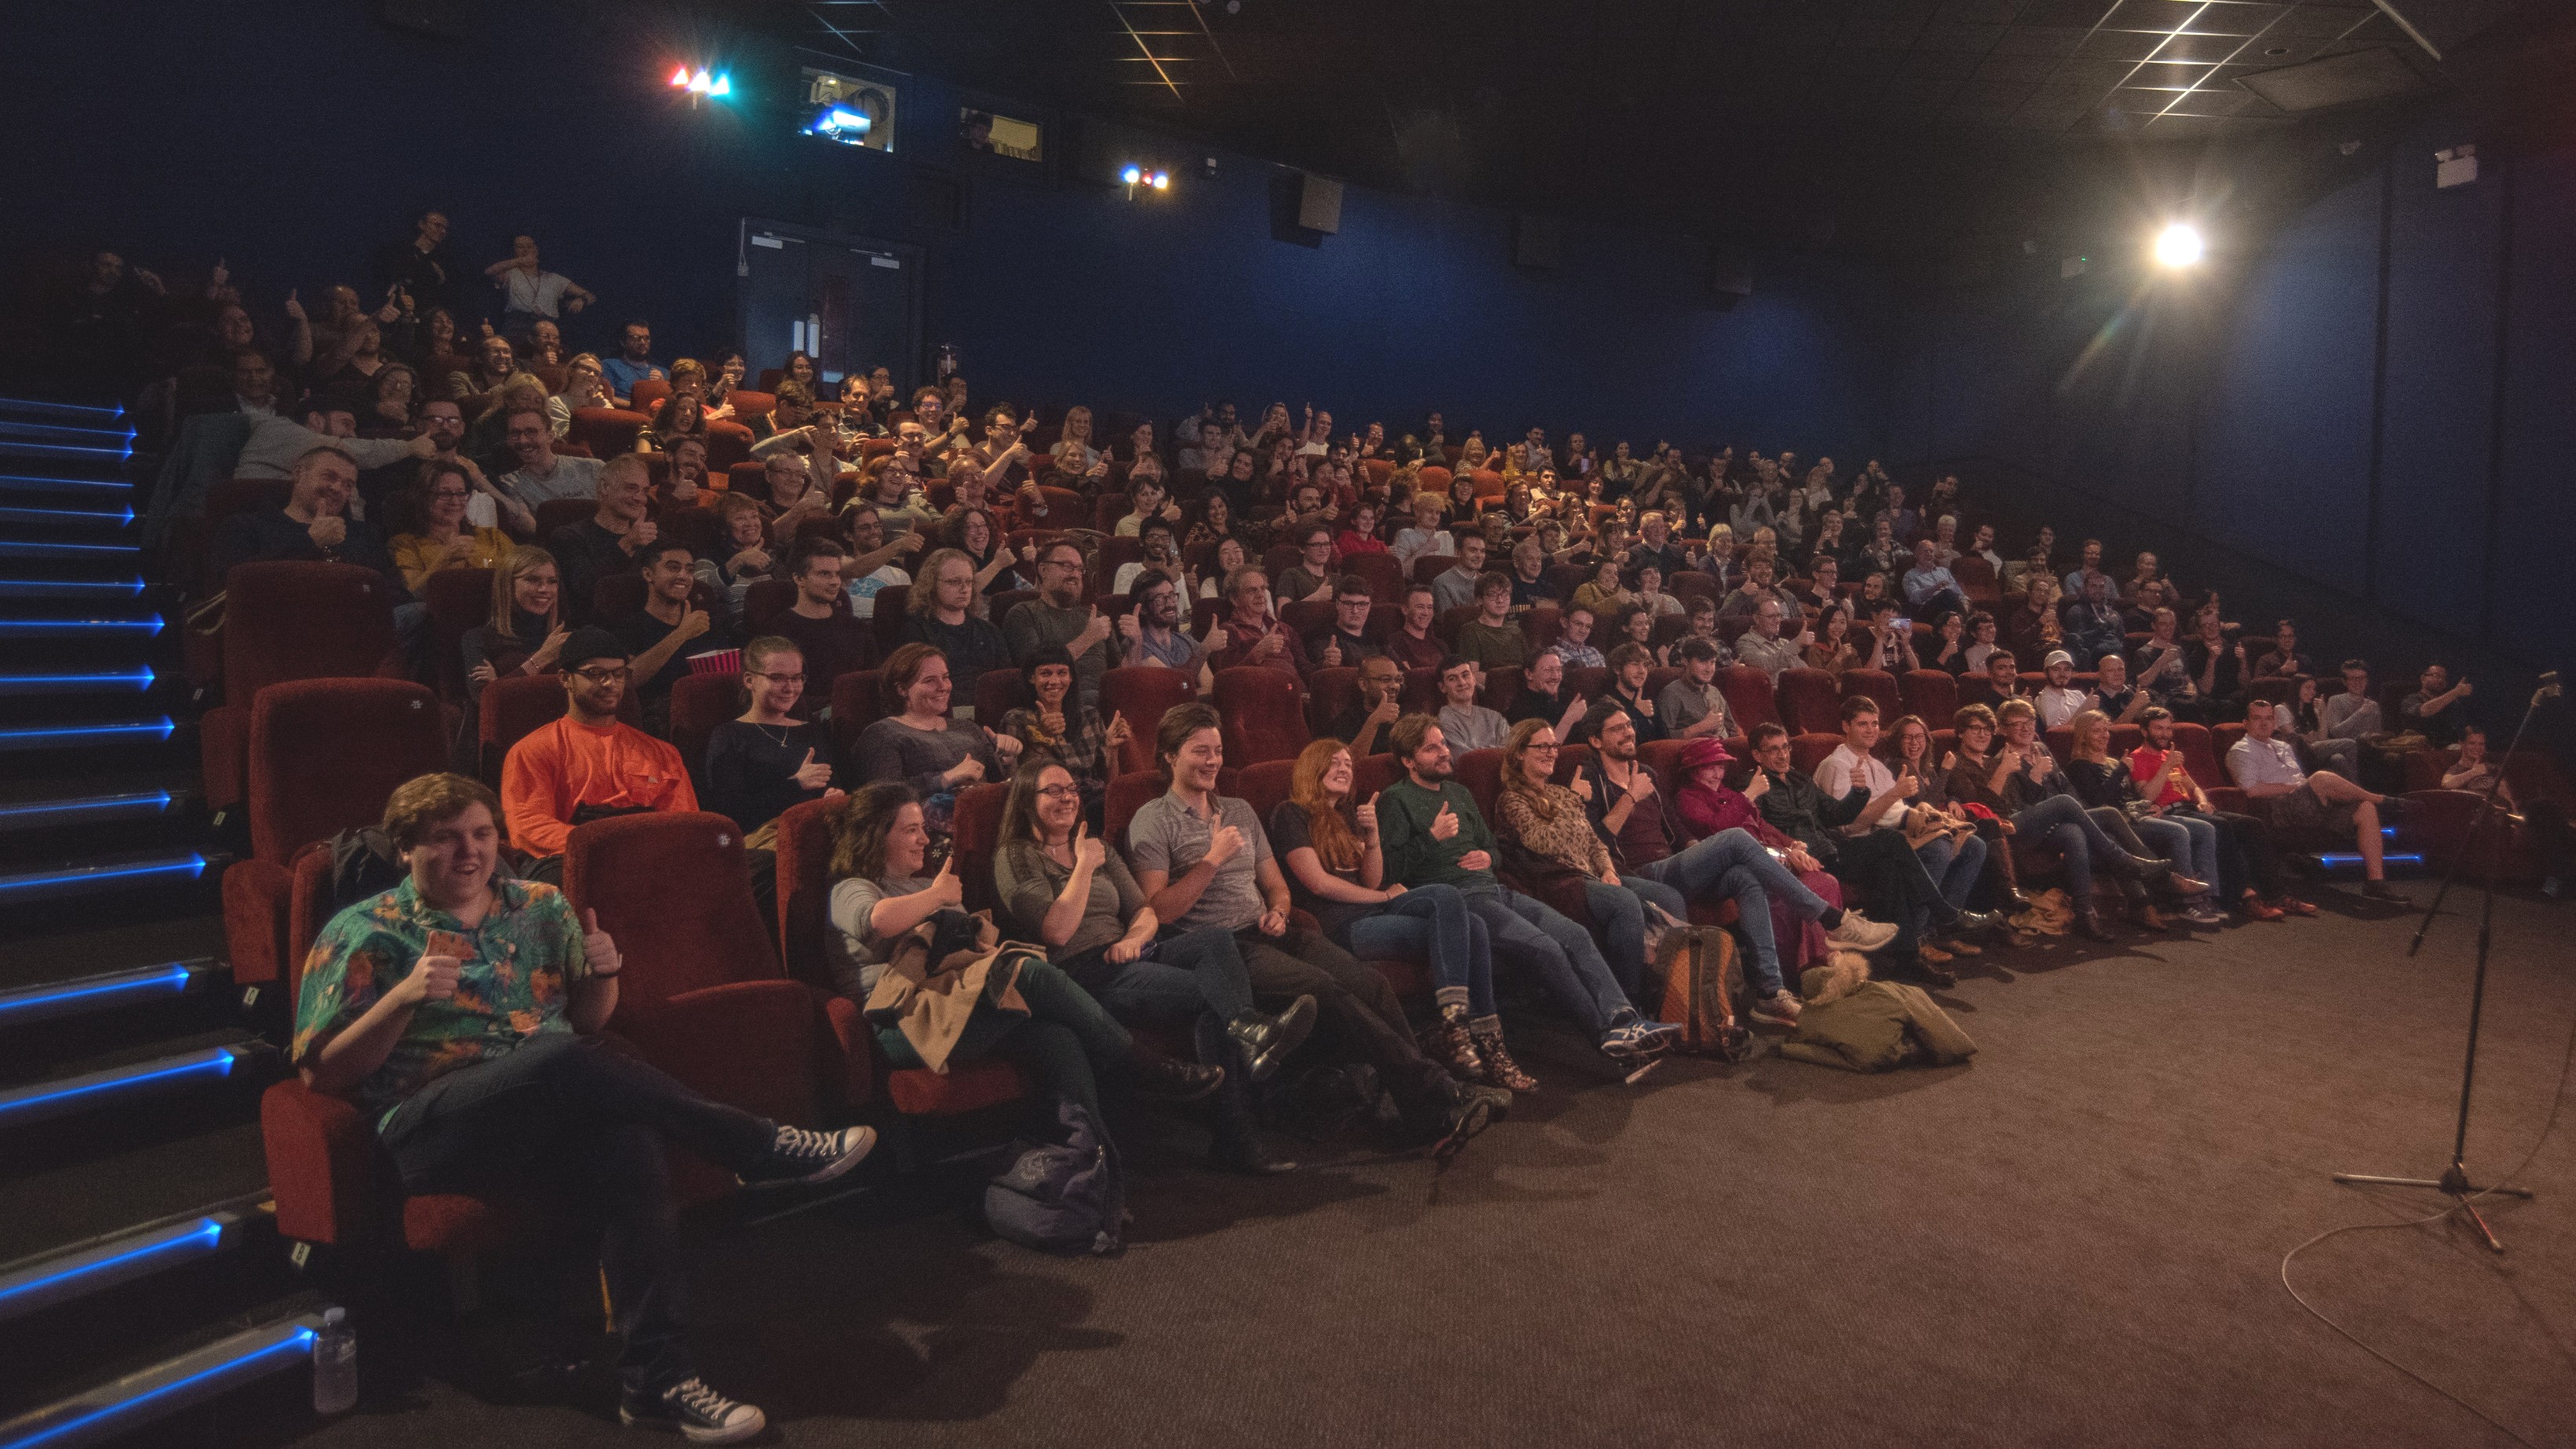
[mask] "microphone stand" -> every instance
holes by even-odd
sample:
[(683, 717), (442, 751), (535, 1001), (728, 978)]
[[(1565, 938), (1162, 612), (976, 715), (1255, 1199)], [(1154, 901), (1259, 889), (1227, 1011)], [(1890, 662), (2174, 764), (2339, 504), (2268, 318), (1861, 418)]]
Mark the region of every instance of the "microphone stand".
[[(2464, 1163), (2491, 945), (2497, 861), (2488, 863), (2476, 946), (2471, 1005), (2452, 1159), (2438, 1180), (2346, 1173), (2332, 1174), (2337, 1183), (2433, 1189), (2447, 1195), (2469, 1216), (2492, 1251), (2502, 1254), (2505, 1248), (2473, 1200), (2489, 1193), (2531, 1200), (2530, 1190), (2506, 1186), (2480, 1187), (2473, 1184)], [(2492, 776), (2462, 845), (2406, 951), (2409, 959), (2418, 954), (2462, 866), (2476, 854), (2481, 830), (2497, 815), (2496, 799), (2503, 782), (2505, 763), (2516, 751), (2542, 703), (2560, 694), (2557, 674), (2545, 673), (2503, 757), (2492, 759)]]

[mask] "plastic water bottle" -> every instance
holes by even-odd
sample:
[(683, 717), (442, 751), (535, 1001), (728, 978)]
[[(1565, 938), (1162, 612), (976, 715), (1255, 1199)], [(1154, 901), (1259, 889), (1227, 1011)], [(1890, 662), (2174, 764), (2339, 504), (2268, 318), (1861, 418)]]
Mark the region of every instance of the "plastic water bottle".
[(327, 1308), (313, 1344), (313, 1407), (317, 1414), (332, 1415), (348, 1412), (356, 1405), (358, 1394), (356, 1333), (347, 1322), (344, 1307)]

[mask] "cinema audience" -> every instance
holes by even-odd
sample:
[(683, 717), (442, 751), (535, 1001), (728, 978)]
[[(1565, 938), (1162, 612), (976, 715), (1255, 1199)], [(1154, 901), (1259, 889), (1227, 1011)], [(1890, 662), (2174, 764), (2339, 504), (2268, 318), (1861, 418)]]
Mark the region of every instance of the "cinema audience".
[(567, 713), (517, 740), (504, 758), (500, 796), (511, 848), (530, 858), (521, 875), (560, 883), (562, 851), (574, 827), (589, 821), (649, 811), (699, 809), (694, 787), (677, 750), (666, 742), (620, 721), (618, 715), (635, 678), (628, 647), (607, 629), (585, 628), (571, 632), (556, 655), (567, 700)]
[(2393, 819), (2402, 809), (2398, 802), (2330, 772), (2310, 773), (2301, 766), (2289, 742), (2277, 736), (2277, 712), (2258, 708), (2248, 712), (2246, 734), (2229, 748), (2225, 764), (2236, 785), (2252, 799), (2271, 801), (2271, 820), (2290, 831), (2336, 834), (2351, 830), (2364, 866), (2363, 896), (2393, 902), (2404, 899), (2385, 884), (2381, 827), (2383, 815)]
[(789, 640), (773, 635), (755, 639), (744, 646), (740, 679), (746, 707), (741, 715), (717, 725), (709, 736), (704, 764), (705, 808), (730, 817), (745, 834), (746, 847), (774, 850), (777, 818), (791, 806), (841, 793), (831, 787), (836, 761), (829, 730), (799, 718), (796, 710), (811, 681), (805, 658)]
[(967, 786), (997, 778), (1015, 765), (1023, 745), (1018, 738), (949, 716), (953, 685), (945, 655), (937, 647), (917, 642), (900, 645), (880, 668), (885, 714), (862, 730), (857, 741), (857, 777), (863, 780), (900, 782), (908, 788), (933, 837), (948, 837), (956, 794)]

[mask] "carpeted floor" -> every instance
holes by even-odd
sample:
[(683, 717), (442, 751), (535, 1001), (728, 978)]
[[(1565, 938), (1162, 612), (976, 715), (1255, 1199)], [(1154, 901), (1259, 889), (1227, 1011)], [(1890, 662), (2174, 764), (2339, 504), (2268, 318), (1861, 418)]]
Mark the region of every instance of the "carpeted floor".
[[(2475, 921), (2448, 918), (2421, 960), (2402, 958), (2407, 926), (2329, 890), (2326, 916), (2092, 956), (2066, 946), (2007, 954), (1942, 998), (1984, 1048), (1969, 1067), (1862, 1078), (1768, 1057), (1732, 1069), (1676, 1063), (1633, 1090), (1532, 1061), (1547, 1087), (1439, 1177), (1426, 1162), (1352, 1156), (1273, 1183), (1215, 1177), (1166, 1158), (1137, 1182), (1135, 1243), (1120, 1261), (1049, 1259), (994, 1242), (960, 1209), (899, 1216), (863, 1199), (713, 1236), (700, 1260), (699, 1301), (709, 1376), (771, 1411), (774, 1441), (815, 1445), (1550, 1445), (2503, 1445), (2509, 1440), (2330, 1333), (2281, 1290), (2281, 1254), (2325, 1228), (2425, 1214), (2437, 1198), (2332, 1185), (2332, 1170), (2433, 1174), (2448, 1152)], [(2568, 1122), (2523, 1178), (2542, 1196), (2491, 1213), (2513, 1251), (2497, 1260), (2457, 1227), (2349, 1234), (2304, 1253), (2294, 1276), (2321, 1308), (2544, 1445), (2576, 1443), (2576, 1121)], [(2576, 1009), (2565, 908), (2502, 902), (2472, 1162), (2500, 1172), (2531, 1147)], [(305, 1442), (379, 1449), (510, 1440), (627, 1443), (595, 1392), (572, 1404), (509, 1407), (432, 1378), (411, 1406), (334, 1423)]]

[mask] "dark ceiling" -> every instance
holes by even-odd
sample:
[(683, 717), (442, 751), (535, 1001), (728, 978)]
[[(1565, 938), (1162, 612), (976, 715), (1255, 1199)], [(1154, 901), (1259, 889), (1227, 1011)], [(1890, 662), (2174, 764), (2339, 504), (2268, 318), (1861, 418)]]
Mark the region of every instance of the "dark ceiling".
[(2237, 82), (2244, 75), (2344, 53), (2379, 50), (2403, 63), (2395, 78), (2424, 95), (2470, 84), (2480, 50), (2570, 9), (2560, 0), (2390, 0), (2446, 59), (2438, 62), (2368, 0), (1203, 0), (779, 0), (768, 15), (813, 50), (917, 70), (1078, 112), (1130, 120), (1371, 184), (1562, 212), (1605, 211), (1708, 231), (1815, 241), (1920, 214), (1903, 202), (2005, 158), (2082, 147), (2259, 138), (2292, 120)]

